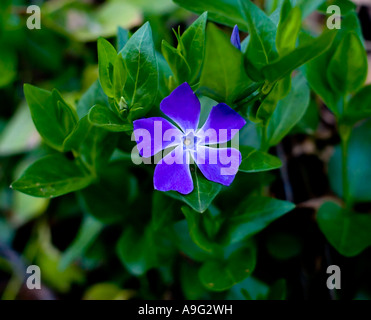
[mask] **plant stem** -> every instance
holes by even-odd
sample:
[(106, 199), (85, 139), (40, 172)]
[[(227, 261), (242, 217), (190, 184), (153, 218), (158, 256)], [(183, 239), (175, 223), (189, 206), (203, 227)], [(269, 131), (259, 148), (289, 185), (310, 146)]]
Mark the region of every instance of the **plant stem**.
[(350, 127), (346, 125), (340, 125), (339, 127), (339, 131), (341, 139), (342, 161), (342, 174), (343, 196), (346, 206), (348, 209), (351, 205), (349, 190), (348, 168), (348, 154), (349, 140), (351, 131), (351, 127)]

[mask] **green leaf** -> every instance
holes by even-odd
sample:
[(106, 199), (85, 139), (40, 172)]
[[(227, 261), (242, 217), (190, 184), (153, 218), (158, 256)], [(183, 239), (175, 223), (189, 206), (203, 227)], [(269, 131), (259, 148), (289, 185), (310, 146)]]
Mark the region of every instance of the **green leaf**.
[(353, 32), (349, 32), (342, 40), (338, 46), (330, 62), (330, 64), (327, 70), (327, 75), (330, 84), (333, 90), (338, 92), (340, 96), (344, 96), (348, 93), (356, 92), (364, 83), (367, 77), (367, 72), (368, 64), (366, 51), (359, 37)]
[(57, 90), (51, 92), (26, 84), (25, 83), (24, 90), (27, 101), (30, 108), (32, 118), (38, 131), (47, 144), (59, 151), (63, 151), (63, 143), (65, 139), (72, 131), (77, 123), (78, 117), (75, 110), (65, 102)]
[(103, 105), (108, 107), (109, 106), (109, 102), (107, 97), (102, 88), (99, 82), (99, 80), (96, 80), (91, 86), (86, 93), (82, 96), (77, 105), (76, 109), (80, 119), (84, 117), (88, 114), (90, 109), (96, 104)]
[(120, 259), (123, 264), (132, 275), (139, 276), (144, 274), (150, 269), (156, 266), (157, 262), (156, 255), (156, 247), (152, 235), (150, 228), (146, 228), (144, 232), (142, 233), (137, 232), (132, 226), (128, 226), (122, 234), (117, 244), (117, 253)]
[[(323, 100), (330, 110), (339, 116), (342, 111), (341, 98), (338, 93), (339, 92), (333, 90), (329, 82), (326, 72), (318, 72), (318, 70), (327, 70), (331, 60), (341, 40), (347, 32), (354, 31), (360, 36), (362, 33), (359, 21), (356, 13), (352, 12), (343, 17), (342, 22), (342, 29), (338, 31), (338, 33), (330, 49), (315, 59), (306, 64), (303, 70), (308, 81), (311, 87)], [(300, 38), (301, 42), (306, 42), (304, 41), (308, 36), (306, 35)]]
[(37, 161), (33, 164), (23, 173), (21, 177), (12, 184), (12, 188), (16, 190), (35, 197), (56, 197), (85, 188), (93, 182), (93, 177), (87, 174), (84, 169), (78, 166), (76, 162), (69, 160), (62, 154), (56, 154), (47, 156)]
[(118, 138), (118, 135), (112, 133), (102, 128), (97, 127), (91, 124), (88, 119), (88, 116), (86, 116), (80, 120), (74, 130), (66, 139), (64, 143), (64, 150), (69, 151), (74, 150), (94, 176), (100, 168), (104, 167), (110, 158), (116, 146)]
[(371, 117), (371, 85), (368, 85), (359, 91), (351, 98), (349, 102), (346, 106), (343, 117), (345, 121), (354, 124), (359, 121), (367, 118)]
[(214, 199), (221, 190), (222, 186), (220, 184), (212, 182), (206, 179), (202, 174), (196, 170), (192, 172), (192, 177), (194, 186), (194, 190), (188, 195), (183, 195), (179, 193), (171, 191), (165, 193), (173, 198), (180, 200), (187, 204), (194, 210), (198, 212), (202, 213), (207, 210), (210, 205)]
[(131, 131), (133, 128), (132, 124), (125, 122), (114, 113), (108, 108), (106, 106), (96, 105), (89, 111), (88, 118), (91, 124), (95, 125), (95, 126), (103, 128), (109, 131), (116, 132), (122, 132)]
[(205, 261), (210, 258), (210, 254), (202, 249), (192, 241), (189, 231), (188, 224), (186, 220), (182, 220), (174, 224), (173, 228), (174, 234), (175, 242), (180, 251), (181, 251), (192, 259), (196, 261)]
[(292, 89), (289, 94), (279, 102), (269, 122), (267, 130), (267, 135), (269, 143), (272, 146), (278, 144), (291, 130), (300, 120), (304, 115), (309, 105), (310, 99), (310, 91), (305, 78), (300, 74), (293, 79)]
[(147, 22), (137, 31), (133, 35), (120, 53), (123, 59), (124, 66), (126, 73), (126, 79), (123, 91), (123, 96), (129, 107), (129, 119), (133, 120), (143, 116), (148, 112), (154, 103), (158, 93), (159, 79), (157, 61), (152, 36), (151, 25)]
[(248, 247), (240, 249), (231, 254), (226, 260), (209, 260), (203, 264), (199, 271), (199, 276), (202, 283), (207, 289), (214, 291), (224, 291), (228, 289), (247, 278), (252, 273), (255, 268), (256, 262), (256, 254), (254, 249)]
[(221, 229), (221, 237), (228, 243), (236, 243), (252, 236), (266, 228), (271, 223), (275, 220), (281, 217), (295, 208), (295, 205), (289, 202), (279, 200), (271, 198), (251, 196), (241, 203), (241, 204), (231, 217), (229, 217), (225, 224), (225, 229)]
[(336, 35), (336, 31), (325, 31), (322, 35), (317, 38), (313, 39), (298, 47), (294, 50), (280, 58), (274, 62), (263, 68), (262, 72), (265, 78), (270, 82), (274, 82), (285, 77), (286, 76), (291, 74), (291, 72), (303, 65), (309, 61), (317, 57), (330, 48), (333, 41)]
[(321, 230), (334, 248), (341, 254), (347, 257), (355, 256), (371, 245), (370, 228), (371, 230), (371, 216), (368, 214), (361, 214), (353, 212), (349, 212), (333, 202), (327, 202), (322, 205), (317, 214), (317, 220)]
[[(347, 156), (347, 172), (348, 178), (349, 200), (356, 202), (367, 202), (371, 201), (371, 189), (365, 181), (369, 181), (371, 178), (371, 168), (370, 164), (371, 152), (371, 147), (370, 143), (371, 139), (371, 122), (369, 121), (354, 129), (350, 137)], [(339, 197), (343, 197), (342, 168), (342, 156), (341, 147), (337, 146), (334, 153), (331, 158), (328, 167), (328, 172), (331, 188)]]
[(179, 203), (174, 199), (170, 199), (161, 192), (154, 191), (153, 195), (152, 204), (152, 225), (154, 230), (158, 230), (163, 227), (167, 227), (175, 218), (175, 214), (178, 210), (180, 213), (180, 207), (176, 205)]
[[(187, 221), (190, 234), (192, 241), (199, 247), (210, 254), (215, 255), (222, 254), (219, 246), (215, 242), (208, 234), (206, 230), (205, 221), (207, 218), (205, 212), (202, 216), (198, 213), (187, 207), (182, 207), (182, 211), (185, 216)], [(213, 233), (217, 233), (214, 230)]]
[(85, 212), (93, 216), (100, 221), (109, 225), (124, 221), (130, 211), (130, 206), (138, 193), (138, 184), (136, 179), (128, 171), (123, 161), (116, 161), (110, 163), (103, 168), (99, 175), (99, 181), (82, 190), (78, 195), (81, 205)]
[(98, 38), (98, 53), (99, 75), (99, 80), (102, 87), (104, 91), (108, 97), (114, 97), (113, 84), (113, 69), (117, 54), (115, 48), (106, 40), (102, 38)]
[(239, 168), (239, 171), (251, 173), (254, 172), (259, 172), (277, 169), (281, 167), (282, 163), (280, 159), (267, 153), (262, 152), (248, 146), (240, 146), (239, 150), (242, 156), (242, 161)]
[(200, 92), (205, 95), (215, 100), (229, 103), (234, 101), (243, 96), (246, 90), (251, 82), (248, 78), (244, 70), (243, 54), (231, 44), (229, 37), (213, 24), (209, 22), (207, 29), (206, 52), (205, 60), (200, 82)]
[(266, 14), (250, 1), (242, 1), (243, 12), (246, 16), (250, 38), (245, 56), (247, 60), (247, 71), (250, 77), (255, 80), (262, 80), (261, 69), (277, 58), (277, 51), (275, 43), (277, 30), (275, 25), (272, 21)]
[[(297, 39), (301, 26), (301, 11), (299, 7), (294, 7), (285, 14), (284, 10), (281, 11), (280, 23), (279, 23), (277, 31), (276, 43), (277, 49), (280, 55), (284, 55), (294, 50), (296, 46)], [(284, 6), (290, 3), (290, 1), (285, 1)]]
[(205, 50), (205, 43), (206, 33), (205, 31), (207, 19), (207, 13), (204, 13), (185, 31), (181, 37), (178, 34), (178, 45), (176, 50), (164, 40), (162, 43), (162, 52), (168, 63), (179, 85), (180, 83), (188, 82), (191, 86), (199, 82), (201, 68), (204, 60)]
[(210, 20), (232, 27), (236, 24), (244, 31), (248, 31), (248, 26), (244, 16), (241, 12), (241, 3), (247, 3), (251, 0), (243, 0), (239, 1), (231, 0), (206, 0), (202, 1), (194, 0), (174, 0), (178, 5), (196, 13), (201, 14), (207, 11), (209, 16)]
[(70, 264), (82, 256), (87, 249), (96, 239), (103, 228), (103, 224), (90, 216), (86, 216), (83, 220), (77, 235), (73, 242), (67, 249), (63, 254), (60, 261), (60, 266), (61, 270), (65, 270)]

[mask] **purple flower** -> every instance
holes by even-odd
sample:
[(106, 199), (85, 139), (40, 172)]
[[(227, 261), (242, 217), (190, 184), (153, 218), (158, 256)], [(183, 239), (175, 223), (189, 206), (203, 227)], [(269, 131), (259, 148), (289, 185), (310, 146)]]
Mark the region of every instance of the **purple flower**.
[(240, 115), (225, 104), (221, 103), (213, 107), (204, 125), (198, 129), (201, 106), (199, 100), (187, 83), (183, 83), (161, 102), (160, 108), (162, 112), (175, 122), (179, 128), (163, 118), (159, 117), (141, 119), (134, 121), (134, 134), (139, 154), (143, 157), (150, 157), (167, 148), (174, 147), (156, 166), (154, 174), (154, 188), (161, 191), (177, 191), (182, 194), (188, 194), (194, 190), (190, 169), (190, 163), (194, 161), (204, 176), (209, 180), (228, 186), (232, 183), (241, 162), (241, 154), (236, 148), (216, 148), (207, 146), (225, 143), (231, 140), (246, 123)]
[(231, 41), (232, 45), (236, 47), (237, 49), (241, 51), (241, 42), (239, 32), (238, 26), (236, 24), (233, 29), (231, 37)]

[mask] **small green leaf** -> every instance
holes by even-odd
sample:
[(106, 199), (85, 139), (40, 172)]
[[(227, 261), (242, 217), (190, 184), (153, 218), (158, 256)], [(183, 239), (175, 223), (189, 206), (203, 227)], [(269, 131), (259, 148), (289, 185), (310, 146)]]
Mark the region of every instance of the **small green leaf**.
[(340, 206), (332, 202), (327, 202), (322, 205), (317, 214), (317, 220), (321, 230), (334, 248), (341, 254), (347, 257), (355, 256), (371, 245), (370, 228), (371, 230), (371, 216), (368, 214), (362, 214), (351, 212), (341, 208)]
[(161, 192), (156, 191), (153, 193), (152, 206), (152, 225), (154, 230), (158, 230), (169, 225), (173, 220), (174, 222), (176, 212), (179, 211), (180, 213), (180, 206), (177, 206), (178, 202), (174, 199), (170, 199)]
[(94, 125), (105, 129), (109, 131), (116, 132), (122, 132), (131, 131), (133, 128), (132, 124), (125, 122), (121, 119), (107, 107), (99, 105), (95, 105), (90, 111), (88, 117), (89, 121)]
[(348, 93), (352, 93), (358, 90), (364, 83), (367, 77), (367, 70), (368, 64), (366, 51), (359, 37), (353, 32), (349, 32), (342, 40), (338, 46), (330, 62), (330, 64), (327, 70), (327, 75), (330, 84), (333, 90), (338, 92), (340, 96), (344, 96)]
[(126, 72), (126, 77), (123, 92), (123, 96), (130, 110), (129, 113), (129, 119), (134, 120), (143, 116), (150, 110), (154, 103), (158, 93), (159, 80), (157, 60), (156, 57), (150, 24), (147, 22), (137, 31), (133, 35), (128, 41), (120, 54), (122, 56), (123, 66)]
[(206, 52), (205, 60), (200, 82), (200, 92), (209, 97), (217, 101), (222, 101), (228, 103), (233, 102), (243, 96), (251, 81), (247, 76), (244, 70), (243, 54), (231, 44), (229, 37), (225, 34), (213, 24), (209, 22), (207, 29)]
[(189, 205), (193, 209), (198, 212), (202, 213), (207, 210), (210, 205), (214, 199), (221, 190), (222, 186), (220, 184), (212, 182), (208, 180), (200, 173), (196, 169), (196, 172), (192, 171), (192, 177), (194, 186), (194, 190), (188, 195), (183, 195), (179, 193), (170, 191), (165, 193), (173, 198), (180, 200)]
[(199, 276), (202, 283), (207, 289), (214, 291), (223, 291), (227, 290), (238, 283), (242, 281), (249, 276), (250, 276), (255, 268), (256, 262), (256, 254), (254, 249), (250, 248), (242, 248), (233, 253), (225, 260), (210, 260), (204, 263), (199, 271)]
[(56, 154), (47, 156), (37, 161), (33, 164), (23, 173), (21, 177), (12, 184), (12, 188), (16, 190), (35, 197), (56, 197), (85, 188), (93, 182), (93, 177), (87, 174), (85, 170), (76, 164), (76, 162), (69, 160), (62, 154)]
[(247, 146), (240, 146), (239, 150), (242, 156), (242, 161), (239, 168), (239, 171), (251, 173), (254, 172), (259, 172), (277, 169), (281, 167), (282, 163), (280, 159), (272, 155), (257, 150), (251, 147)]
[(102, 38), (98, 38), (98, 52), (99, 74), (99, 80), (102, 87), (104, 91), (108, 97), (114, 97), (113, 84), (113, 72), (114, 64), (116, 59), (117, 53), (114, 47), (106, 40)]
[(25, 94), (31, 113), (32, 118), (38, 131), (47, 144), (59, 151), (63, 151), (63, 143), (65, 139), (72, 131), (77, 123), (78, 117), (75, 110), (65, 102), (57, 90), (51, 92), (26, 84), (25, 83), (24, 90)]
[(291, 130), (300, 120), (304, 115), (309, 105), (310, 99), (310, 90), (304, 77), (300, 74), (293, 78), (292, 88), (289, 94), (279, 102), (269, 122), (267, 130), (268, 141), (271, 146), (278, 144)]
[(235, 243), (252, 236), (261, 231), (274, 221), (295, 208), (295, 205), (289, 202), (279, 200), (271, 198), (261, 197), (256, 197), (252, 196), (243, 201), (234, 214), (230, 217), (228, 219), (225, 225), (225, 229), (221, 229), (221, 236), (225, 239), (227, 243)]

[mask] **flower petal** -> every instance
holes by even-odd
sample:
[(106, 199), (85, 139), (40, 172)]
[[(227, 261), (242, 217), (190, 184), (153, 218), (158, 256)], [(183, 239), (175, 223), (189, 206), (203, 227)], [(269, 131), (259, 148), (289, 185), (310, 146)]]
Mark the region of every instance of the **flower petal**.
[(177, 87), (169, 96), (162, 100), (160, 107), (161, 111), (177, 123), (184, 132), (188, 129), (196, 130), (198, 127), (201, 105), (197, 97), (191, 88), (188, 83), (184, 83)]
[(183, 147), (180, 145), (163, 158), (161, 162), (157, 164), (154, 174), (154, 189), (161, 191), (177, 191), (182, 194), (188, 194), (193, 191), (193, 183), (192, 179), (188, 160), (189, 156), (187, 152), (183, 152)]
[(182, 135), (183, 135), (181, 131), (164, 118), (158, 117), (151, 118), (141, 119), (133, 121), (134, 130), (134, 134), (138, 149), (139, 153), (142, 157), (150, 157), (154, 155), (165, 148), (173, 146), (181, 142)]
[(224, 143), (232, 139), (234, 136), (246, 123), (242, 116), (241, 116), (227, 105), (223, 103), (221, 103), (212, 108), (208, 118), (203, 126), (199, 131), (201, 135), (205, 135), (206, 141), (203, 141), (204, 144)]
[(242, 159), (241, 154), (237, 149), (231, 148), (213, 148), (202, 146), (198, 146), (197, 152), (195, 156), (195, 161), (197, 165), (205, 177), (209, 180), (228, 186), (232, 183), (238, 170), (240, 164)]
[(236, 47), (237, 49), (241, 51), (241, 42), (239, 32), (238, 26), (236, 24), (233, 29), (233, 31), (231, 37), (231, 41), (232, 45)]

